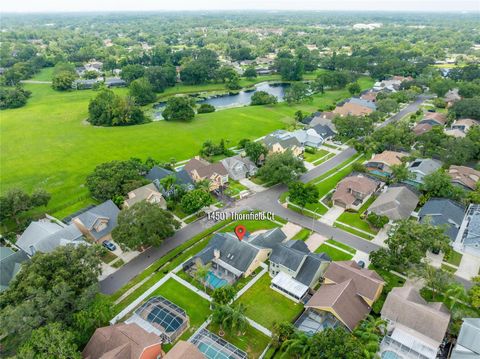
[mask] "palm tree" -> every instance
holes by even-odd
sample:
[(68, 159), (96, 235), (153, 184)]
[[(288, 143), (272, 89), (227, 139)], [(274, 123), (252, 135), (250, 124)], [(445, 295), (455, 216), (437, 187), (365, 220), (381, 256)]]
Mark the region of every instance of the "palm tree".
[(224, 329), (229, 327), (230, 325), (229, 321), (231, 316), (231, 307), (227, 305), (217, 305), (214, 309), (212, 316), (212, 322), (215, 324), (219, 325), (219, 333), (218, 331), (219, 336), (223, 337), (225, 333)]
[(380, 318), (374, 318), (373, 316), (369, 315), (366, 319), (362, 321), (358, 327), (353, 332), (354, 336), (358, 338), (363, 344), (365, 349), (364, 354), (367, 359), (375, 358), (377, 353), (379, 349), (380, 342), (386, 332), (386, 321)]
[(230, 313), (231, 316), (230, 321), (231, 326), (230, 328), (232, 331), (237, 328), (237, 335), (240, 336), (245, 334), (245, 330), (248, 324), (248, 322), (245, 315), (246, 308), (243, 303), (239, 303), (238, 305), (232, 307), (232, 311)]
[(449, 303), (449, 308), (452, 312), (457, 302), (461, 301), (466, 299), (467, 295), (464, 286), (459, 283), (452, 283), (446, 291), (445, 294), (446, 301)]
[(177, 178), (173, 175), (169, 175), (160, 180), (160, 183), (165, 190), (165, 191), (169, 191), (175, 184), (177, 182)]
[(204, 265), (200, 258), (197, 258), (196, 262), (195, 263), (195, 269), (194, 278), (203, 284), (205, 293), (206, 291), (206, 279), (210, 270), (211, 266), (211, 262)]
[(281, 358), (287, 357), (304, 358), (308, 359), (311, 357), (312, 337), (309, 336), (302, 332), (297, 331), (292, 338), (287, 340), (282, 344), (281, 349), (283, 352)]

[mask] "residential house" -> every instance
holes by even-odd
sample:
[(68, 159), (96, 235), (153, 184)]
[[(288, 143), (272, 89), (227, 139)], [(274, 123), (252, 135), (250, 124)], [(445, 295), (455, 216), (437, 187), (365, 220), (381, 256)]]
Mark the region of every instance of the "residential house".
[(400, 90), (400, 86), (402, 82), (406, 81), (410, 81), (414, 79), (412, 77), (394, 76), (392, 78), (376, 82), (373, 87), (373, 90), (377, 92), (382, 91), (391, 92), (395, 92), (399, 90)]
[(444, 101), (447, 103), (447, 107), (449, 107), (453, 106), (454, 103), (460, 100), (461, 100), (461, 96), (459, 94), (459, 89), (457, 88), (450, 90), (446, 93), (444, 97)]
[(357, 104), (371, 109), (371, 110), (375, 111), (377, 107), (376, 106), (375, 102), (372, 102), (372, 101), (360, 98), (359, 98), (354, 97), (350, 98), (345, 102), (350, 103)]
[(432, 130), (433, 126), (427, 123), (419, 123), (412, 128), (412, 130), (416, 136), (419, 136)]
[(164, 355), (159, 358), (164, 359), (205, 359), (205, 357), (202, 353), (197, 347), (197, 346), (192, 343), (186, 341), (180, 340)]
[(9, 284), (15, 277), (20, 270), (22, 263), (28, 261), (29, 259), (28, 255), (22, 250), (15, 251), (8, 247), (0, 246), (0, 293), (8, 288)]
[(473, 255), (480, 257), (480, 204), (470, 204), (467, 210), (459, 230), (453, 246), (455, 250)]
[(407, 358), (436, 359), (439, 347), (443, 340), (450, 320), (450, 314), (443, 304), (438, 302), (430, 303), (426, 302), (415, 287), (407, 282), (403, 287), (394, 287), (389, 293), (382, 308), (381, 313), (382, 318), (388, 322), (387, 328), (388, 332), (381, 343), (380, 352), (383, 358), (388, 352), (393, 357)]
[(161, 339), (157, 335), (147, 332), (136, 324), (127, 324), (122, 323), (104, 327), (96, 329), (94, 333), (85, 347), (82, 353), (83, 359), (158, 359), (163, 353), (161, 345)]
[(457, 340), (450, 357), (452, 359), (476, 359), (480, 358), (480, 318), (464, 318)]
[(348, 115), (357, 116), (365, 116), (371, 114), (374, 110), (370, 107), (356, 103), (352, 102), (347, 102), (340, 106), (337, 106), (333, 111), (334, 114), (343, 117)]
[(318, 124), (310, 128), (315, 130), (320, 136), (326, 140), (332, 139), (336, 134), (336, 133), (331, 127), (327, 125)]
[(322, 115), (322, 112), (318, 111), (315, 112), (309, 115), (302, 118), (301, 122), (306, 125), (309, 125), (314, 118)]
[(452, 123), (451, 128), (453, 130), (459, 130), (464, 134), (468, 133), (470, 129), (476, 126), (479, 126), (479, 121), (478, 121), (471, 119), (465, 118), (467, 119), (460, 119), (456, 120)]
[(299, 157), (303, 154), (304, 148), (301, 144), (296, 137), (292, 136), (287, 131), (279, 130), (264, 137), (263, 142), (267, 148), (270, 154), (275, 153), (283, 153), (288, 150), (292, 152), (294, 156)]
[(305, 308), (312, 310), (318, 313), (327, 312), (331, 314), (347, 328), (351, 331), (368, 315), (374, 302), (378, 299), (382, 292), (385, 281), (374, 271), (360, 267), (355, 261), (340, 261), (331, 263), (324, 274), (324, 282), (321, 286), (305, 305)]
[(86, 89), (92, 89), (97, 83), (102, 82), (97, 79), (78, 79), (73, 81), (72, 86), (73, 89), (81, 90)]
[(425, 176), (429, 175), (439, 170), (442, 166), (441, 162), (437, 160), (426, 158), (428, 159), (417, 159), (409, 164), (408, 171), (412, 174), (412, 178), (407, 180), (406, 182), (415, 186), (419, 186), (423, 184), (423, 180)]
[(336, 130), (335, 126), (332, 121), (335, 117), (335, 113), (331, 112), (320, 112), (313, 117), (309, 123), (310, 127), (313, 127), (317, 125), (325, 125), (331, 128), (333, 130), (332, 131), (336, 132)]
[(294, 240), (290, 240), (275, 245), (270, 256), (269, 273), (272, 278), (271, 288), (296, 301), (300, 301), (316, 286), (332, 259), (326, 253), (311, 253), (304, 241)]
[(458, 138), (462, 138), (466, 137), (466, 133), (458, 129), (454, 128), (446, 128), (444, 131), (445, 134), (452, 137)]
[(83, 67), (84, 67), (86, 71), (94, 71), (100, 73), (103, 67), (103, 63), (94, 59), (86, 63), (85, 63)]
[(480, 172), (470, 167), (451, 165), (448, 171), (448, 174), (451, 178), (451, 182), (455, 185), (460, 187), (468, 191), (475, 190), (480, 180)]
[(185, 190), (190, 190), (194, 189), (194, 183), (192, 179), (188, 173), (185, 169), (178, 171), (172, 171), (158, 166), (154, 166), (147, 174), (145, 178), (153, 182), (155, 185), (161, 192), (165, 196), (170, 196), (174, 190), (173, 188), (169, 189), (164, 188), (161, 183), (161, 180), (169, 176), (174, 176), (176, 180), (176, 184), (181, 185)]
[(295, 137), (300, 143), (301, 145), (305, 147), (306, 146), (314, 148), (317, 148), (321, 146), (325, 140), (325, 138), (318, 133), (315, 129), (311, 128), (307, 129), (302, 129), (296, 130), (291, 133), (291, 136)]
[(443, 126), (447, 123), (447, 118), (446, 114), (437, 112), (426, 112), (423, 117), (423, 119), (418, 123), (421, 124), (428, 124), (432, 126)]
[(194, 182), (199, 182), (204, 180), (208, 180), (210, 184), (210, 190), (212, 191), (216, 190), (225, 186), (228, 181), (228, 173), (225, 167), (221, 162), (215, 163), (211, 163), (197, 156), (188, 162), (187, 162), (183, 168), (190, 176)]
[(374, 91), (369, 90), (361, 94), (360, 98), (367, 101), (374, 102), (375, 104), (378, 92), (374, 92)]
[(246, 178), (253, 176), (258, 172), (258, 168), (253, 161), (246, 157), (239, 155), (235, 156), (226, 158), (221, 161), (221, 162), (227, 171), (230, 179), (231, 178), (234, 180), (238, 180)]
[[(240, 240), (232, 233), (216, 233), (211, 239), (205, 248), (183, 265), (183, 269), (191, 274), (195, 272), (195, 266), (198, 260), (204, 264), (211, 263), (211, 276), (215, 277), (219, 283), (232, 284), (242, 277), (247, 277), (253, 273), (258, 267), (263, 262), (269, 257), (275, 244), (280, 243), (285, 240), (286, 236), (281, 230), (277, 228), (254, 236)], [(215, 285), (209, 282), (208, 285), (215, 287)]]
[(33, 256), (36, 252), (50, 253), (60, 246), (86, 244), (83, 238), (83, 235), (76, 226), (72, 224), (66, 225), (58, 220), (47, 218), (31, 222), (27, 228), (16, 242), (16, 244), (19, 248), (30, 256)]
[(445, 228), (445, 232), (453, 242), (457, 236), (465, 214), (465, 207), (461, 204), (450, 199), (442, 198), (430, 198), (424, 205), (419, 212), (419, 220), (423, 223), (428, 222), (435, 226), (441, 227)]
[(385, 151), (379, 154), (375, 154), (370, 161), (368, 161), (366, 165), (367, 171), (373, 174), (383, 177), (390, 177), (392, 173), (392, 166), (396, 165), (400, 165), (403, 163), (401, 159), (407, 156), (407, 154), (393, 151)]
[(98, 243), (111, 239), (111, 233), (117, 224), (117, 218), (120, 211), (116, 205), (110, 200), (109, 200), (97, 206), (88, 209), (75, 216), (71, 221), (84, 235)]
[(385, 216), (392, 220), (408, 219), (415, 209), (419, 201), (419, 195), (406, 186), (401, 186), (389, 186), (386, 191), (382, 192), (374, 202), (369, 206), (368, 211), (381, 216)]
[(332, 199), (334, 205), (347, 209), (358, 210), (370, 197), (376, 190), (380, 188), (382, 183), (362, 175), (357, 175), (353, 176), (349, 176), (341, 180), (337, 185), (334, 193)]
[(123, 87), (127, 86), (127, 85), (126, 81), (125, 81), (120, 78), (106, 78), (104, 82), (106, 86), (110, 88), (115, 87)]
[(158, 204), (161, 208), (166, 209), (167, 205), (166, 201), (153, 183), (148, 184), (133, 190), (128, 193), (128, 197), (123, 204), (124, 208), (129, 208), (135, 204), (144, 201), (154, 204)]

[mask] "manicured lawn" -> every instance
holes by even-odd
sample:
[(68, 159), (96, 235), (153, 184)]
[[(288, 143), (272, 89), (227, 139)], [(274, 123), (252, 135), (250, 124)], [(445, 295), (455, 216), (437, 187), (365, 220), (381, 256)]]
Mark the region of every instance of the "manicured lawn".
[(364, 219), (361, 216), (375, 200), (375, 196), (371, 196), (361, 207), (358, 212), (350, 212), (346, 211), (340, 215), (337, 221), (347, 224), (374, 235), (378, 233), (378, 229), (371, 227), (369, 223)]
[(457, 268), (456, 268), (444, 263), (441, 264), (441, 269), (442, 269), (449, 272), (454, 273), (457, 271)]
[(268, 273), (265, 273), (251, 288), (240, 297), (238, 301), (242, 303), (247, 307), (246, 312), (247, 317), (252, 319), (269, 329), (272, 329), (274, 322), (292, 321), (303, 311), (303, 305), (296, 303), (270, 288), (271, 279)]
[[(133, 157), (144, 159), (150, 156), (162, 162), (174, 157), (178, 160), (185, 160), (197, 154), (201, 144), (207, 140), (217, 142), (223, 138), (233, 145), (243, 138), (254, 139), (280, 128), (284, 128), (298, 109), (308, 113), (330, 105), (350, 96), (347, 90), (329, 91), (314, 96), (311, 102), (306, 102), (293, 106), (283, 103), (267, 106), (250, 106), (219, 111), (212, 113), (199, 115), (190, 123), (159, 121), (142, 125), (106, 128), (94, 127), (83, 122), (88, 116), (88, 102), (97, 93), (92, 90), (61, 92), (54, 91), (48, 84), (26, 84), (25, 88), (33, 92), (27, 105), (21, 108), (2, 111), (0, 130), (2, 134), (0, 165), (2, 169), (0, 179), (2, 192), (16, 186), (28, 191), (40, 186), (52, 193), (52, 198), (47, 208), (48, 213), (55, 215), (50, 209), (55, 208), (57, 213), (73, 205), (72, 200), (83, 201), (88, 192), (84, 185), (86, 176), (99, 164), (107, 161), (126, 159)], [(363, 89), (372, 86), (371, 79), (361, 77), (360, 82)], [(117, 93), (126, 94), (128, 89), (115, 89)]]
[(183, 339), (190, 337), (207, 318), (211, 313), (208, 301), (182, 285), (173, 279), (169, 279), (151, 295), (161, 295), (185, 310), (190, 320), (190, 326), (186, 332), (180, 337)]
[(31, 80), (40, 81), (51, 81), (52, 79), (53, 72), (54, 68), (52, 67), (48, 67), (50, 68), (45, 68), (35, 75), (34, 76)]
[[(248, 325), (244, 334), (240, 336), (236, 333), (232, 333), (226, 332), (223, 338), (240, 349), (246, 352), (249, 358), (259, 358), (261, 354), (270, 342), (270, 338), (265, 335), (251, 326)], [(219, 326), (215, 324), (210, 323), (207, 329), (214, 333), (218, 335), (219, 331)]]
[(345, 250), (353, 254), (355, 254), (357, 250), (347, 245), (332, 239), (329, 239), (325, 242), (327, 242)]
[(304, 155), (304, 160), (308, 162), (312, 163), (317, 160), (331, 153), (325, 150), (321, 149), (319, 150), (317, 150), (314, 154), (305, 152)]
[(227, 190), (224, 192), (228, 195), (232, 197), (240, 194), (240, 192), (249, 189), (240, 183), (240, 182), (232, 180), (229, 180), (229, 182)]
[(110, 265), (114, 268), (119, 268), (125, 264), (125, 262), (121, 258), (117, 260), (113, 263)]
[(310, 237), (311, 233), (311, 232), (309, 229), (303, 228), (296, 234), (295, 235), (292, 239), (295, 240), (300, 240), (305, 241)]
[(110, 251), (106, 251), (101, 255), (101, 259), (103, 262), (108, 264), (109, 263), (116, 259), (118, 257), (115, 254)]
[(371, 240), (375, 237), (372, 235), (370, 235), (363, 232), (359, 231), (355, 229), (341, 224), (337, 222), (335, 222), (334, 225), (334, 227), (339, 228), (345, 231), (353, 234), (359, 237), (363, 238), (367, 240)]
[(453, 250), (451, 250), (449, 254), (445, 256), (443, 260), (448, 263), (457, 266), (459, 266), (460, 263), (463, 255), (460, 253)]
[(323, 252), (329, 255), (333, 261), (344, 261), (349, 260), (353, 258), (353, 254), (349, 254), (332, 247), (326, 244), (323, 244), (314, 252), (319, 253)]
[(226, 226), (222, 231), (225, 232), (231, 231), (233, 232), (235, 228), (238, 224), (243, 224), (246, 228), (247, 232), (252, 233), (259, 230), (267, 230), (279, 227), (279, 225), (278, 224), (268, 220), (259, 221), (253, 220), (249, 220), (251, 221), (242, 221), (236, 222)]

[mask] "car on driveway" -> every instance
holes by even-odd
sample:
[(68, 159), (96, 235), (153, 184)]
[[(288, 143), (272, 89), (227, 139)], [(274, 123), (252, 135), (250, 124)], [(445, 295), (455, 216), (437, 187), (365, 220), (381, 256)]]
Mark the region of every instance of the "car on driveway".
[(117, 247), (116, 246), (115, 244), (107, 240), (106, 240), (102, 242), (102, 245), (106, 248), (111, 251), (115, 251)]

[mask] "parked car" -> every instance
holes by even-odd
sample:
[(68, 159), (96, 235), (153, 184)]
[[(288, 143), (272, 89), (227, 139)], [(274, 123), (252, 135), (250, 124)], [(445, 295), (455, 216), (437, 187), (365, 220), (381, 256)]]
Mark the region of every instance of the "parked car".
[(106, 248), (111, 251), (115, 251), (117, 247), (116, 246), (115, 244), (107, 240), (106, 240), (102, 242), (102, 245)]

